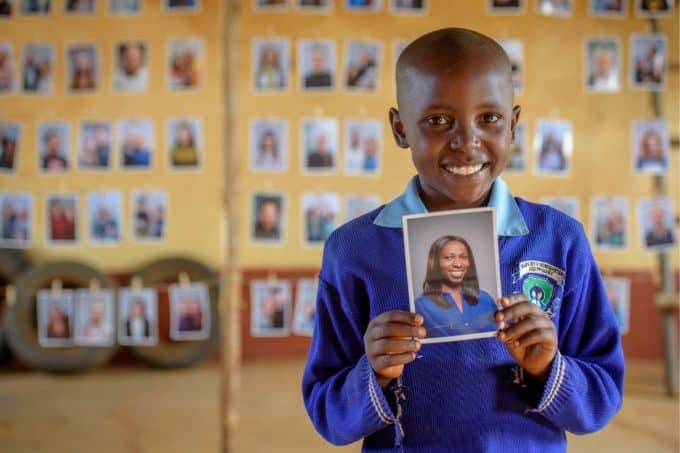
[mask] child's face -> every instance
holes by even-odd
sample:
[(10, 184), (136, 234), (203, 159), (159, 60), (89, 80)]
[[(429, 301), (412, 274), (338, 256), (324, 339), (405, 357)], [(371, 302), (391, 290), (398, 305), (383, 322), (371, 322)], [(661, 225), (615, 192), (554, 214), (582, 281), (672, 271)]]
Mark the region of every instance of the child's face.
[(412, 159), (419, 175), (423, 200), (429, 210), (457, 209), (482, 206), (486, 204), (492, 184), (509, 162), (512, 138), (519, 116), (519, 106), (513, 108), (512, 79), (481, 53), (457, 59), (456, 64), (424, 61), (416, 67), (410, 69), (410, 78), (401, 89), (399, 111), (391, 111), (393, 133), (399, 146), (411, 148)]

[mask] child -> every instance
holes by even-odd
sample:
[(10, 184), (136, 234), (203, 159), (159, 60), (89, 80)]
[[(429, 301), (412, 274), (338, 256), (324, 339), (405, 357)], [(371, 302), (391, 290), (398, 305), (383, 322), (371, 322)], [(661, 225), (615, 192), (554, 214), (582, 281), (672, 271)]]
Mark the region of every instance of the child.
[[(386, 205), (339, 228), (327, 239), (319, 282), (315, 331), (302, 383), (306, 408), (317, 430), (332, 444), (346, 444), (362, 439), (364, 451), (444, 452), (554, 452), (566, 450), (565, 432), (586, 433), (601, 429), (622, 405), (623, 358), (616, 321), (607, 300), (606, 291), (580, 223), (553, 209), (513, 197), (499, 175), (507, 165), (521, 107), (514, 106), (510, 60), (499, 45), (484, 35), (465, 29), (443, 29), (422, 36), (406, 47), (397, 64), (397, 98), (399, 109), (390, 109), (391, 126), (397, 145), (409, 149), (417, 172), (402, 195)], [(496, 338), (422, 345), (418, 341), (425, 336), (422, 316), (410, 313), (400, 217), (407, 214), (482, 206), (496, 207), (498, 225), (502, 296), (496, 318), (500, 329)]]

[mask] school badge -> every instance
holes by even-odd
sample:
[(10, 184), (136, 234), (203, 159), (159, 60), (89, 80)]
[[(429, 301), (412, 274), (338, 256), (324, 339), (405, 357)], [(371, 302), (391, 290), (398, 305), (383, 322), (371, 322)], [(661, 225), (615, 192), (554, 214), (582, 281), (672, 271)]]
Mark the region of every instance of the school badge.
[(564, 271), (548, 263), (540, 261), (522, 261), (519, 265), (519, 279), (521, 283), (521, 289), (525, 296), (533, 303), (541, 307), (544, 311), (548, 311), (555, 300), (557, 288), (562, 287), (564, 280)]

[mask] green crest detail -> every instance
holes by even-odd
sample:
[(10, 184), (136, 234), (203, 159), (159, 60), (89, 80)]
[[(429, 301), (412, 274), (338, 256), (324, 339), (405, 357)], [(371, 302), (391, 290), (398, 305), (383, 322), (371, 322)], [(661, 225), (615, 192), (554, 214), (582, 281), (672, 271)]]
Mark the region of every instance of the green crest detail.
[(547, 306), (552, 300), (554, 289), (552, 284), (544, 279), (534, 276), (530, 276), (524, 280), (522, 289), (525, 296), (533, 303), (539, 306), (544, 310), (545, 310)]

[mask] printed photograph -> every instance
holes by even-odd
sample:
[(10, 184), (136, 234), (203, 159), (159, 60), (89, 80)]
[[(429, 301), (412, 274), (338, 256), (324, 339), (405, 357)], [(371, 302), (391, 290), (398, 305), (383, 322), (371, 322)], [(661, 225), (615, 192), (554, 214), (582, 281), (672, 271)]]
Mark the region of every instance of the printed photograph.
[(130, 288), (120, 288), (119, 292), (118, 333), (118, 341), (121, 345), (150, 346), (157, 344), (158, 340), (158, 315), (157, 295), (156, 290), (152, 288), (142, 288), (137, 290)]
[(591, 232), (593, 240), (593, 248), (597, 250), (625, 250), (628, 246), (628, 218), (629, 212), (628, 199), (625, 197), (613, 197), (599, 196), (592, 199), (591, 212)]
[(670, 140), (667, 122), (661, 118), (656, 120), (637, 120), (633, 122), (632, 133), (632, 139), (634, 162), (634, 170), (641, 174), (646, 174), (663, 175), (667, 173), (669, 165)]
[(65, 8), (64, 12), (67, 14), (76, 14), (89, 15), (93, 13), (95, 5), (95, 0), (66, 0), (65, 4)]
[(427, 0), (390, 0), (390, 12), (397, 14), (417, 14), (422, 15), (427, 12)]
[(4, 94), (13, 93), (16, 89), (15, 62), (13, 50), (11, 42), (0, 42), (0, 95)]
[(588, 0), (588, 10), (590, 15), (594, 17), (601, 17), (622, 18), (626, 16), (627, 6), (627, 0)]
[(631, 38), (631, 47), (629, 67), (630, 69), (630, 84), (632, 88), (649, 90), (654, 91), (661, 91), (664, 89), (666, 73), (667, 59), (667, 39), (665, 34), (654, 34), (644, 35), (632, 33)]
[(149, 75), (148, 54), (147, 44), (140, 41), (129, 41), (125, 42), (120, 42), (115, 46), (113, 87), (115, 91), (124, 92), (144, 92), (147, 88)]
[(34, 15), (46, 15), (50, 13), (51, 7), (51, 0), (17, 0), (21, 2), (21, 12), (25, 14)]
[(545, 197), (541, 198), (540, 202), (556, 209), (580, 222), (580, 203), (578, 197), (568, 196), (557, 196), (555, 197)]
[(334, 42), (330, 40), (298, 40), (298, 61), (301, 89), (304, 91), (326, 91), (334, 89), (335, 84), (336, 64), (336, 47)]
[(410, 306), (410, 310), (423, 316), (426, 335), (422, 343), (468, 340), (495, 336), (498, 329), (494, 314), (498, 309), (496, 302), (501, 296), (499, 265), (495, 210), (491, 208), (479, 208), (403, 216), (402, 220)]
[(290, 324), (291, 312), (291, 286), (289, 280), (278, 280), (270, 282), (266, 280), (251, 280), (250, 285), (250, 306), (251, 310), (250, 329), (250, 333), (252, 337), (280, 337), (289, 335), (291, 328)]
[(18, 159), (19, 143), (21, 132), (20, 127), (18, 123), (0, 121), (0, 172), (5, 173), (13, 173), (17, 170)]
[(596, 92), (619, 92), (622, 88), (621, 68), (622, 64), (619, 38), (613, 37), (607, 37), (605, 38), (587, 38), (585, 41), (585, 50), (586, 56), (585, 69), (585, 83), (587, 91)]
[(285, 91), (289, 88), (290, 68), (290, 40), (282, 38), (256, 38), (252, 42), (253, 82), (254, 89), (259, 92), (281, 92)]
[(200, 4), (200, 0), (165, 0), (163, 1), (165, 11), (172, 13), (177, 12), (181, 13), (186, 12), (195, 12), (199, 10)]
[(167, 63), (167, 85), (170, 90), (189, 90), (198, 88), (202, 84), (204, 69), (204, 43), (202, 39), (198, 38), (187, 38), (183, 39), (175, 39), (170, 41), (168, 46)]
[(52, 93), (53, 89), (54, 50), (51, 44), (25, 44), (23, 48), (22, 59), (22, 85), (24, 93), (30, 93), (44, 95), (48, 95)]
[(510, 147), (510, 160), (506, 171), (513, 172), (522, 172), (526, 170), (526, 166), (528, 151), (528, 140), (524, 122), (519, 122), (516, 127), (515, 131), (515, 135)]
[(375, 194), (369, 195), (349, 195), (345, 196), (345, 221), (348, 222), (372, 211), (381, 205), (381, 199), (379, 195)]
[(302, 138), (301, 142), (302, 148), (301, 152), (303, 168), (302, 169), (303, 173), (335, 173), (337, 168), (338, 150), (338, 124), (336, 119), (332, 118), (321, 118), (317, 119), (306, 119), (302, 121)]
[(345, 155), (345, 173), (353, 175), (376, 175), (381, 172), (382, 140), (382, 130), (380, 121), (376, 120), (347, 120), (345, 124), (345, 147), (344, 151)]
[(536, 12), (543, 15), (564, 18), (568, 18), (572, 16), (573, 12), (573, 0), (537, 0), (536, 7)]
[(315, 320), (316, 308), (317, 280), (309, 278), (302, 278), (297, 281), (293, 322), (293, 334), (301, 336), (307, 336), (311, 337), (313, 333)]
[(166, 142), (169, 146), (167, 154), (168, 156), (168, 165), (171, 170), (178, 170), (187, 171), (200, 169), (202, 166), (204, 144), (203, 146), (203, 133), (202, 122), (200, 118), (172, 118), (166, 121)]
[(97, 51), (94, 45), (82, 44), (84, 45), (75, 45), (67, 47), (67, 90), (73, 93), (81, 93), (92, 92), (98, 88), (99, 80), (99, 64), (97, 55)]
[(287, 129), (288, 131), (287, 121), (282, 118), (253, 118), (250, 124), (250, 163), (252, 172), (284, 172), (287, 168), (288, 150)]
[(653, 198), (640, 200), (638, 206), (638, 217), (642, 239), (643, 247), (650, 251), (677, 250), (675, 214), (672, 200), (664, 197)]
[(303, 233), (303, 244), (310, 246), (321, 246), (330, 234), (339, 224), (340, 213), (339, 210), (339, 197), (337, 193), (312, 193), (308, 192), (303, 194), (302, 199), (303, 221), (304, 228)]
[(381, 0), (337, 0), (340, 1), (344, 1), (344, 3), (346, 10), (354, 12), (376, 12), (382, 9), (383, 5)]
[(60, 347), (67, 347), (73, 345), (73, 291), (69, 290), (62, 290), (57, 292), (48, 289), (38, 291), (36, 308), (37, 312), (38, 328), (38, 338), (40, 346), (45, 348)]
[(606, 288), (608, 299), (615, 316), (621, 336), (627, 334), (629, 330), (630, 310), (630, 280), (623, 277), (608, 277), (603, 277)]
[(205, 283), (192, 283), (185, 286), (177, 284), (172, 284), (168, 287), (171, 317), (170, 328), (170, 338), (175, 341), (193, 341), (209, 339), (211, 322), (210, 301), (208, 288)]
[(525, 2), (529, 0), (487, 0), (487, 8), (490, 13), (497, 14), (523, 14), (525, 11)]
[(573, 146), (572, 124), (568, 121), (546, 120), (538, 120), (534, 139), (535, 173), (544, 176), (567, 176), (569, 172)]
[(75, 299), (75, 317), (74, 340), (75, 344), (83, 346), (94, 347), (110, 347), (116, 343), (115, 318), (114, 291), (104, 289), (100, 289), (94, 292), (88, 289), (81, 289), (76, 290)]
[(153, 126), (151, 120), (147, 119), (139, 119), (137, 120), (121, 120), (118, 124), (118, 132), (120, 151), (120, 168), (127, 170), (147, 170), (152, 166), (152, 162), (154, 149), (153, 130)]
[(302, 12), (317, 13), (330, 13), (333, 8), (333, 0), (294, 0), (298, 10)]
[(290, 0), (252, 0), (252, 4), (254, 11), (259, 12), (277, 12), (284, 11), (288, 10), (289, 6)]
[(38, 135), (37, 140), (39, 152), (39, 164), (41, 172), (54, 174), (68, 171), (70, 167), (70, 134), (68, 122), (44, 122), (38, 124)]
[(375, 91), (377, 88), (380, 66), (380, 58), (381, 48), (379, 43), (375, 41), (348, 41), (345, 50), (345, 88), (349, 90), (366, 91)]
[(78, 165), (79, 169), (89, 171), (105, 171), (110, 169), (110, 160), (112, 145), (112, 132), (110, 123), (99, 121), (83, 121), (80, 126), (80, 132), (78, 152)]
[(284, 237), (285, 217), (285, 196), (281, 193), (263, 193), (257, 192), (253, 194), (251, 213), (251, 239), (257, 243), (281, 243)]
[(635, 0), (635, 14), (637, 17), (648, 18), (670, 18), (673, 14), (673, 0)]
[(9, 248), (28, 248), (32, 243), (33, 201), (32, 196), (28, 193), (12, 193), (0, 192), (0, 206), (2, 215), (0, 237), (0, 247)]
[(132, 238), (137, 241), (145, 241), (160, 242), (166, 238), (167, 221), (168, 200), (166, 191), (154, 190), (132, 190), (132, 204), (133, 208), (132, 219)]
[(524, 50), (523, 41), (518, 39), (506, 39), (504, 40), (499, 40), (499, 43), (503, 48), (507, 54), (511, 62), (512, 80), (515, 96), (521, 94), (523, 90), (524, 57)]
[(79, 220), (78, 211), (78, 199), (76, 194), (71, 193), (69, 194), (51, 194), (46, 196), (46, 233), (47, 243), (53, 245), (73, 245), (79, 240), (78, 231)]
[(133, 15), (139, 13), (141, 9), (141, 0), (108, 0), (108, 11), (113, 14), (120, 15)]
[(117, 191), (108, 191), (106, 192), (92, 192), (88, 193), (88, 203), (87, 207), (88, 211), (89, 239), (91, 244), (97, 245), (110, 244), (116, 244), (121, 241), (122, 233), (122, 225), (123, 213), (121, 192)]
[(0, 20), (7, 19), (11, 18), (12, 15), (15, 10), (15, 6), (14, 4), (15, 0), (0, 0)]

